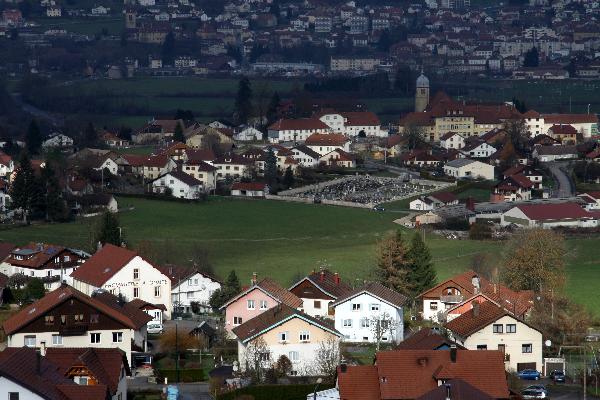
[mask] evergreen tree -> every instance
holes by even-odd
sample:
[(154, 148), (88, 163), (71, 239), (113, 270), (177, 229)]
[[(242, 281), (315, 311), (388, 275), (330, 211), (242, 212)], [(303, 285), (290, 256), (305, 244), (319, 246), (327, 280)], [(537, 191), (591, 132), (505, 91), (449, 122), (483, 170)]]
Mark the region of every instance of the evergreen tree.
[(45, 290), (44, 285), (41, 279), (37, 278), (31, 278), (27, 285), (27, 297), (32, 300), (41, 299), (45, 294)]
[(104, 213), (100, 222), (99, 228), (94, 241), (94, 246), (99, 242), (105, 244), (109, 243), (120, 247), (122, 241), (119, 226), (119, 220), (117, 215), (108, 211)]
[(278, 117), (278, 108), (281, 101), (281, 100), (278, 93), (274, 92), (271, 98), (268, 108), (267, 112), (267, 116), (268, 124), (270, 124), (276, 121)]
[(227, 290), (230, 294), (234, 295), (240, 292), (241, 290), (241, 285), (239, 280), (234, 269), (229, 274), (225, 283), (225, 286)]
[(40, 150), (43, 139), (39, 126), (36, 120), (34, 118), (30, 123), (26, 136), (27, 148), (30, 154), (37, 154)]
[(69, 212), (65, 201), (62, 197), (57, 177), (53, 169), (49, 164), (42, 171), (41, 185), (43, 189), (44, 206), (46, 214), (46, 219), (50, 221), (65, 221), (69, 219)]
[(84, 131), (81, 140), (83, 146), (86, 147), (92, 147), (96, 145), (98, 141), (98, 134), (92, 122), (89, 122)]
[(264, 175), (266, 183), (273, 189), (275, 185), (277, 180), (277, 159), (275, 155), (272, 147), (270, 147), (267, 153), (265, 162), (265, 166)]
[(238, 86), (238, 90), (235, 102), (235, 108), (237, 120), (239, 124), (247, 124), (251, 116), (252, 112), (252, 91), (251, 84), (248, 78), (244, 76), (240, 80)]
[(178, 122), (175, 128), (174, 134), (173, 136), (173, 140), (177, 142), (184, 143), (185, 143), (185, 138), (183, 134), (183, 129), (180, 123)]
[(21, 210), (23, 217), (23, 221), (27, 222), (34, 205), (38, 191), (36, 187), (37, 183), (30, 160), (26, 152), (24, 152), (20, 159), (19, 166), (17, 169), (16, 175), (10, 190), (11, 202), (12, 209), (17, 210)]
[(176, 44), (174, 35), (171, 30), (166, 36), (161, 49), (161, 56), (163, 64), (168, 65), (173, 65), (176, 52)]
[(411, 297), (413, 290), (409, 281), (409, 276), (410, 268), (407, 257), (408, 250), (404, 242), (400, 231), (381, 241), (378, 248), (378, 254), (377, 273), (379, 281), (384, 285), (408, 297)]
[(283, 179), (283, 182), (286, 188), (291, 188), (294, 184), (295, 179), (294, 176), (293, 172), (290, 166), (288, 166), (285, 171)]
[(224, 284), (221, 288), (214, 291), (209, 300), (209, 304), (213, 310), (217, 310), (230, 299), (236, 295), (241, 291), (241, 285), (237, 276), (233, 269), (229, 274)]
[(528, 51), (525, 55), (523, 66), (526, 67), (538, 67), (539, 65), (539, 53), (537, 47), (533, 47), (532, 49)]
[(424, 242), (420, 233), (416, 232), (412, 239), (410, 248), (407, 253), (407, 257), (410, 267), (409, 279), (413, 294), (412, 298), (414, 298), (426, 290), (434, 286), (436, 281), (436, 273), (432, 263), (430, 251)]

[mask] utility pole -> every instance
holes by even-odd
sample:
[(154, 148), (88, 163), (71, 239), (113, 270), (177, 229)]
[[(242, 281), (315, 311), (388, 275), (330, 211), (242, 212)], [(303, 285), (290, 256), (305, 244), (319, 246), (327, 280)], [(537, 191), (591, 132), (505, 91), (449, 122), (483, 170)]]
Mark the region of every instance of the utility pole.
[(175, 324), (176, 340), (176, 383), (179, 383), (179, 358), (178, 339), (178, 324), (176, 320)]

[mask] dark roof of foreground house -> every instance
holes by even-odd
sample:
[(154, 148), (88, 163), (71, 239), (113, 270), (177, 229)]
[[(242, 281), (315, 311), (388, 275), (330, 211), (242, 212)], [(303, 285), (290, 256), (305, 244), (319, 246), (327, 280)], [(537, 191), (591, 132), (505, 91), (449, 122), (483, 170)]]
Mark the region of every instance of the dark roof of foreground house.
[(225, 309), (230, 304), (234, 302), (246, 294), (256, 289), (262, 291), (280, 303), (293, 308), (298, 308), (302, 306), (302, 300), (298, 297), (286, 289), (280, 286), (280, 285), (270, 278), (264, 278), (257, 282), (231, 299), (220, 308)]
[(417, 400), (450, 400), (448, 399), (457, 400), (493, 400), (494, 398), (471, 385), (460, 379), (452, 379), (418, 398)]
[(405, 338), (402, 342), (398, 344), (397, 349), (401, 350), (434, 350), (447, 349), (454, 345), (463, 350), (463, 347), (457, 344), (442, 334), (439, 329), (429, 328), (424, 328)]
[(407, 300), (405, 296), (393, 290), (386, 287), (378, 282), (370, 282), (354, 290), (345, 296), (339, 298), (333, 303), (330, 305), (336, 306), (362, 294), (369, 294), (391, 305), (399, 308), (404, 306)]
[(326, 269), (322, 269), (319, 271), (313, 271), (307, 276), (290, 287), (291, 291), (303, 282), (308, 280), (315, 287), (325, 294), (335, 299), (350, 294), (353, 290), (349, 285), (342, 281), (338, 273), (333, 273)]

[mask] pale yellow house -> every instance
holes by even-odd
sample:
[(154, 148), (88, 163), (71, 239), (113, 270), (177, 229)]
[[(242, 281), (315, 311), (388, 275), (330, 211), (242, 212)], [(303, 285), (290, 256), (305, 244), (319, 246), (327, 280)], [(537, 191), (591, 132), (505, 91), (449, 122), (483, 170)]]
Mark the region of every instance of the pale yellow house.
[(270, 368), (284, 354), (292, 363), (292, 375), (319, 375), (321, 358), (317, 354), (322, 350), (326, 350), (330, 354), (339, 355), (339, 342), (342, 334), (334, 328), (332, 321), (314, 318), (296, 309), (281, 304), (266, 311), (236, 327), (232, 331), (238, 341), (238, 358), (241, 370), (247, 369), (249, 365), (255, 365), (257, 358), (260, 362), (262, 368)]

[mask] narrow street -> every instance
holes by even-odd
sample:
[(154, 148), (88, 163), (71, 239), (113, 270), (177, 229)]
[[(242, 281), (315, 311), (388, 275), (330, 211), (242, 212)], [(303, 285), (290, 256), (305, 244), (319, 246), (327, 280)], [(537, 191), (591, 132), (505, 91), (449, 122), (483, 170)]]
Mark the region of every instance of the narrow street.
[(547, 163), (547, 164), (554, 178), (556, 183), (556, 187), (553, 193), (553, 197), (558, 198), (573, 197), (575, 194), (574, 186), (568, 174), (565, 169), (567, 167), (567, 163), (556, 162)]

